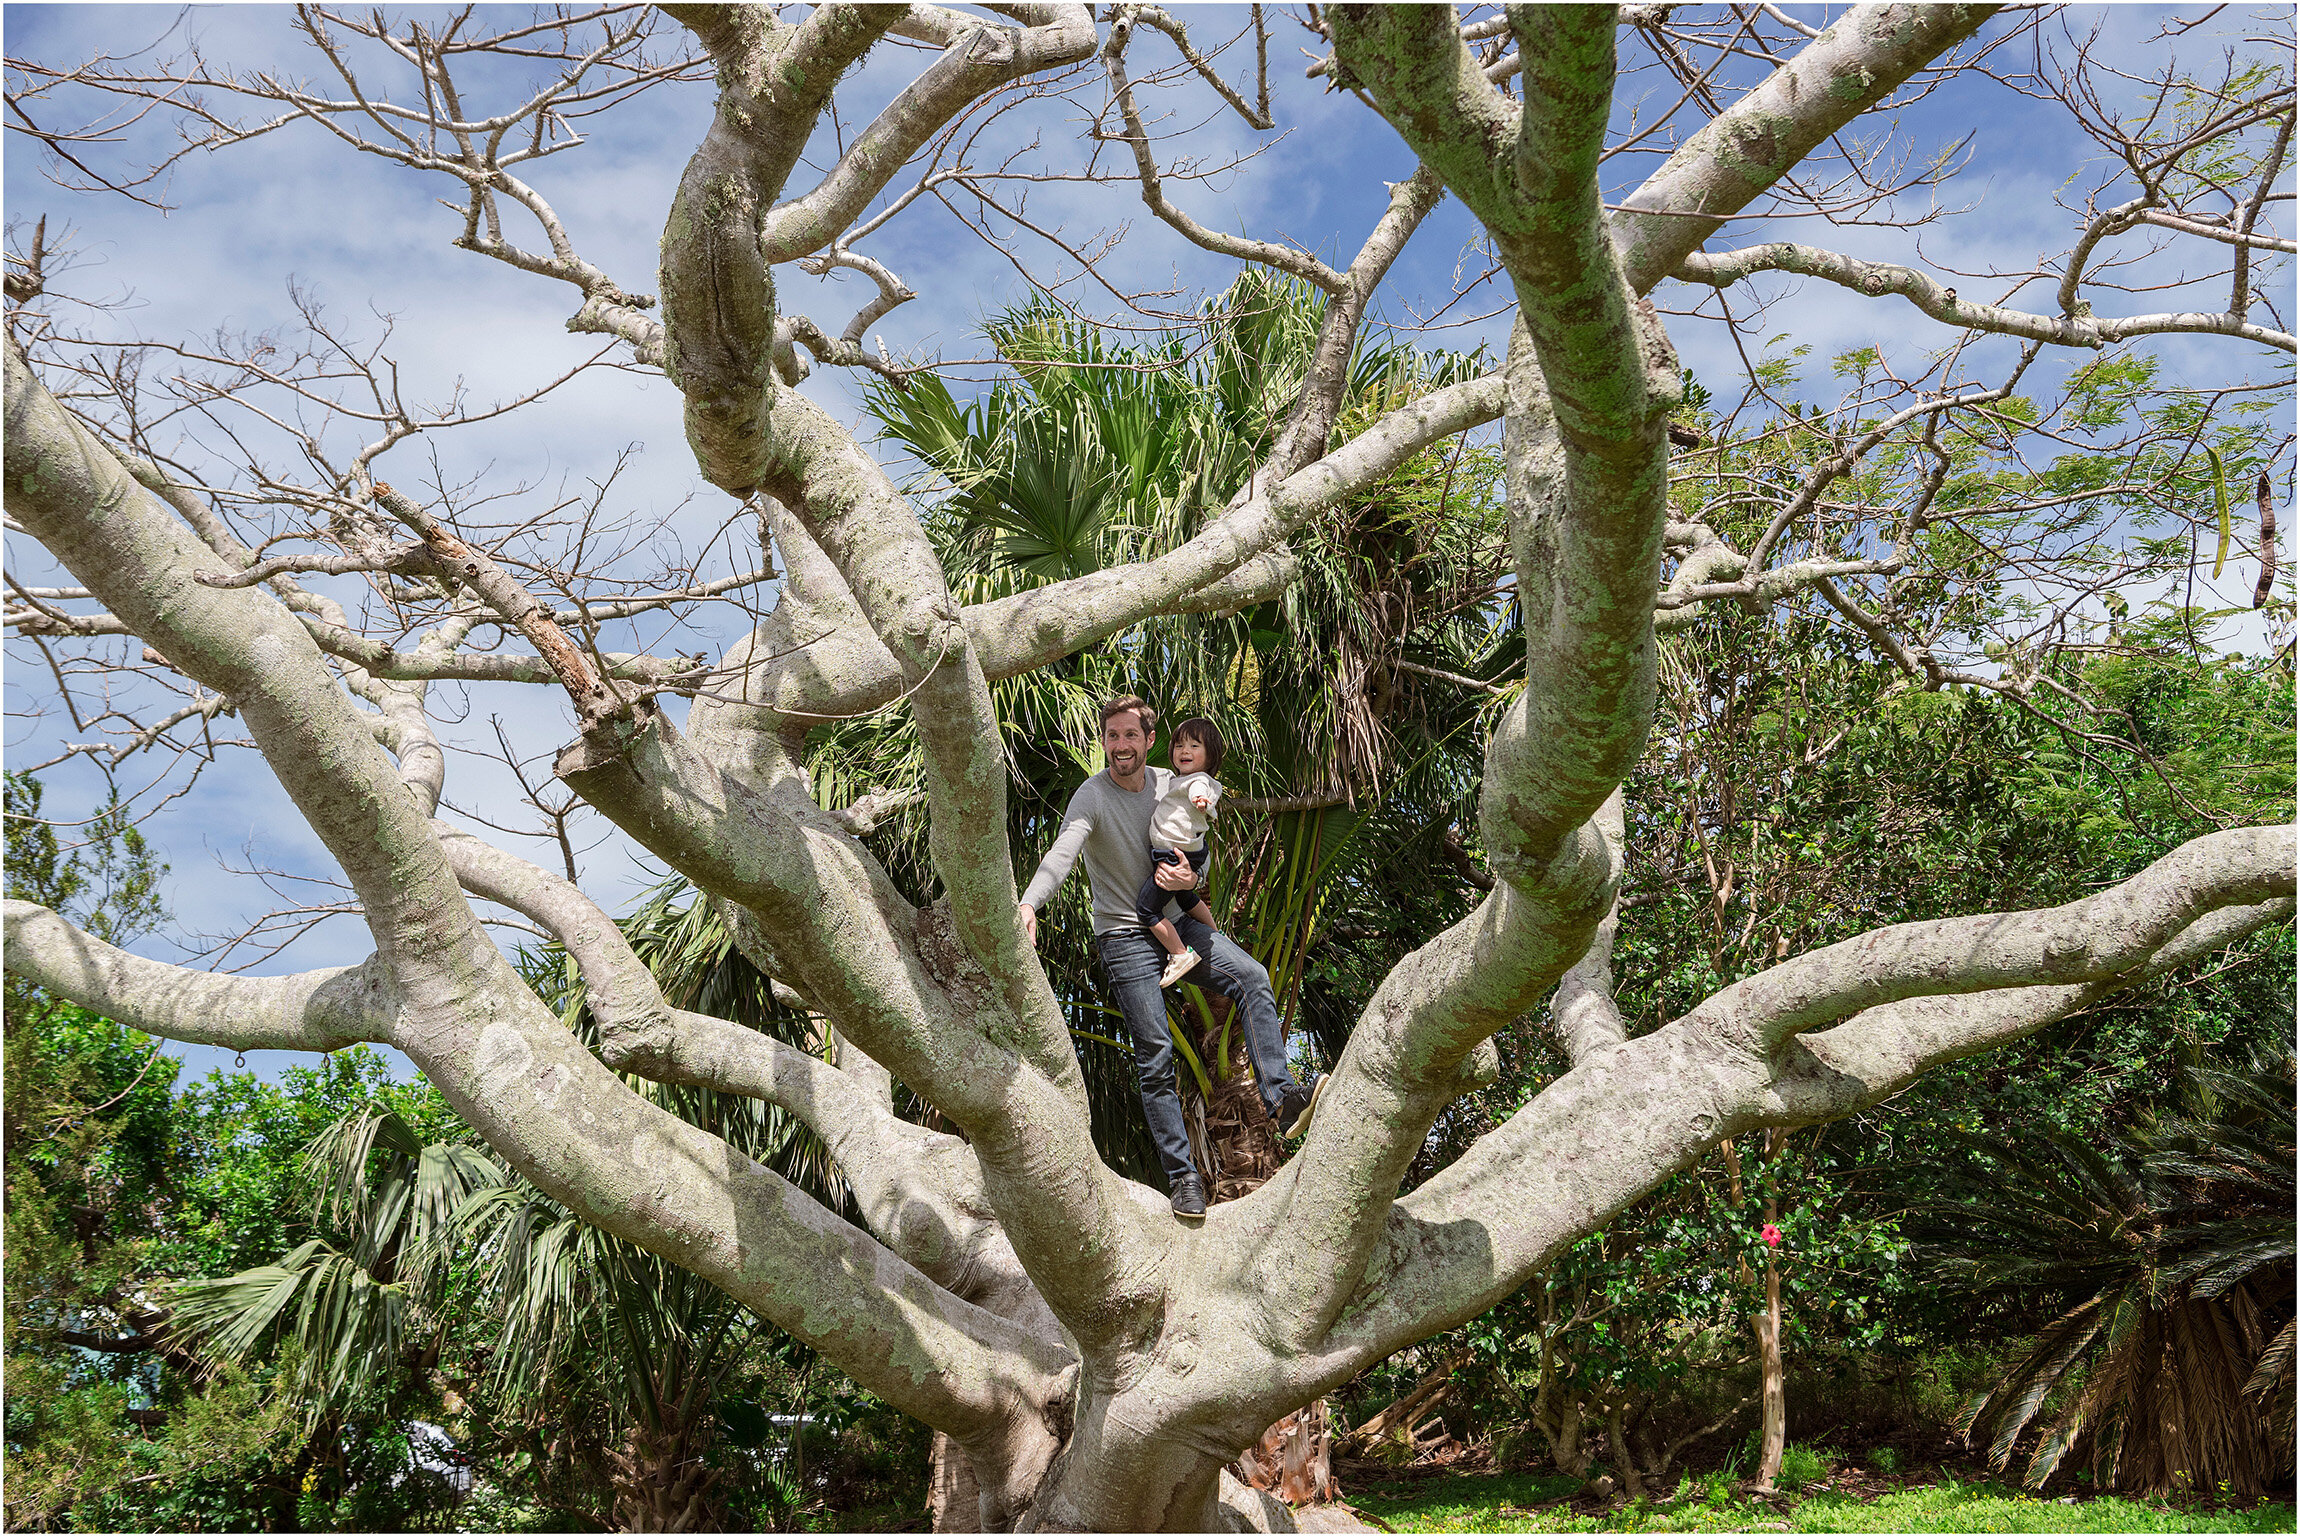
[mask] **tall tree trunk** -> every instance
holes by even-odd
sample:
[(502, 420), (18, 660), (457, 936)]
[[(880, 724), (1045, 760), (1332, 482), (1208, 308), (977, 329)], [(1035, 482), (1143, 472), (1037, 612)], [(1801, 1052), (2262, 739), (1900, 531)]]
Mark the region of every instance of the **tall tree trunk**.
[[(1756, 1480), (1758, 1487), (1771, 1490), (1779, 1473), (1785, 1444), (1785, 1401), (1782, 1354), (1780, 1345), (1781, 1299), (1777, 1261), (1769, 1256), (1765, 1265), (1767, 1308), (1753, 1320), (1758, 1343), (1761, 1379), (1761, 1448)], [(1769, 1221), (1775, 1214), (1772, 1202), (1766, 1208)]]

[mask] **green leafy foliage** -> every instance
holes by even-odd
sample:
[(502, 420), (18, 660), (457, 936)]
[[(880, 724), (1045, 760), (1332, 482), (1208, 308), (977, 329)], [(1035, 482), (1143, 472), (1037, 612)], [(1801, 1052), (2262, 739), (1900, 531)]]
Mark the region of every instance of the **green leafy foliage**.
[[(1720, 611), (1662, 641), (1660, 714), (1646, 759), (1628, 785), (1630, 860), (1615, 952), (1616, 996), (1634, 1035), (1670, 1022), (1712, 993), (1780, 960), (1890, 923), (2067, 903), (2134, 872), (2199, 832), (2291, 817), (2294, 714), (2290, 666), (2277, 658), (2214, 653), (2205, 616), (2158, 607), (2118, 618), (2114, 644), (2002, 655), (2051, 682), (2020, 701), (1980, 689), (1917, 689), (1820, 604), (1791, 601), (1761, 613)], [(1758, 1307), (1761, 1211), (1773, 1204), (1789, 1349), (1884, 1371), (1966, 1335), (1972, 1300), (1912, 1268), (1901, 1214), (1962, 1133), (1991, 1126), (2007, 1138), (2108, 1136), (2156, 1103), (2183, 1060), (2220, 1042), (2239, 1052), (2291, 1035), (2292, 933), (2288, 926), (2260, 934), (2191, 974), (2137, 987), (2036, 1039), (1936, 1070), (1884, 1108), (1791, 1138), (1773, 1160), (1739, 1148), (1752, 1180), (1736, 1203), (1714, 1160), (1667, 1183), (1504, 1307), (1453, 1337), (1480, 1342), (1480, 1365), (1459, 1422), (1526, 1424), (1543, 1380), (1614, 1405), (1657, 1446), (1726, 1412), (1748, 1391), (1746, 1316)], [(1440, 1120), (1419, 1180), (1540, 1091), (1565, 1067), (1539, 1015), (1501, 1034), (1502, 1079)], [(2004, 568), (1973, 542), (1958, 582), (1897, 587), (1911, 624), (1977, 625), (1993, 615)], [(1801, 420), (1734, 463), (1734, 487), (1771, 474), (1785, 481), (1824, 440)], [(2132, 399), (2153, 386), (2152, 369), (2112, 364), (2082, 382), (2101, 399)], [(1404, 1367), (1360, 1384), (1369, 1407), (1413, 1375)], [(1697, 471), (1678, 486), (1688, 511), (1709, 506)], [(1958, 493), (1969, 502), (1994, 492), (1978, 480)], [(2255, 1401), (2289, 1380), (2268, 1372)], [(1859, 494), (1892, 495), (1884, 479)]]
[(1822, 1450), (1800, 1443), (1791, 1442), (1784, 1447), (1777, 1482), (1779, 1486), (1794, 1492), (1801, 1491), (1821, 1481), (1829, 1471), (1829, 1456)]
[(157, 928), (167, 917), (159, 889), (170, 868), (156, 857), (114, 789), (93, 817), (79, 827), (84, 836), (74, 844), (57, 837), (59, 823), (41, 817), (44, 786), (29, 774), (8, 770), (4, 779), (8, 895), (54, 909), (106, 943), (124, 946)]

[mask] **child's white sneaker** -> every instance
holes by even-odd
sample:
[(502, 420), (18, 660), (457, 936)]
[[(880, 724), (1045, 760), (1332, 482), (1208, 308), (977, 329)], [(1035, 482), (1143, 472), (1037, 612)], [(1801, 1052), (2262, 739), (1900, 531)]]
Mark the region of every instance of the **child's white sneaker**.
[(1194, 948), (1186, 947), (1181, 951), (1171, 956), (1165, 967), (1160, 980), (1161, 989), (1172, 987), (1198, 966), (1201, 958)]

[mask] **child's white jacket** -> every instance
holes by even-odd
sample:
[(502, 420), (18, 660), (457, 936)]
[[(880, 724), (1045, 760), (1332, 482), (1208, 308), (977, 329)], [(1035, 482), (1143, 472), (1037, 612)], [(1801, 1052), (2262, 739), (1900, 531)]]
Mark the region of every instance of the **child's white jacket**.
[(1223, 786), (1204, 771), (1175, 775), (1167, 785), (1153, 813), (1150, 828), (1150, 847), (1194, 851), (1203, 846), (1204, 835), (1215, 815), (1215, 806), (1224, 792)]

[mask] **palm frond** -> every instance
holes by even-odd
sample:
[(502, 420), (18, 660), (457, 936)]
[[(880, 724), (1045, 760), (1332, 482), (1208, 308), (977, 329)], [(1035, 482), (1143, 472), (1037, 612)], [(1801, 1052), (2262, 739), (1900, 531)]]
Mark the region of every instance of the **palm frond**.
[[(2148, 1121), (2124, 1136), (2095, 1141), (2056, 1131), (2020, 1147), (1986, 1135), (1962, 1138), (1967, 1165), (1946, 1172), (1910, 1222), (1916, 1257), (1938, 1277), (1967, 1291), (1980, 1309), (2008, 1317), (2049, 1304), (2065, 1309), (1969, 1408), (1962, 1430), (1989, 1434), (1991, 1465), (2004, 1469), (2046, 1402), (2083, 1368), (2083, 1384), (2041, 1433), (2024, 1476), (2040, 1487), (2081, 1443), (2101, 1484), (2162, 1493), (2183, 1477), (2257, 1493), (2261, 1469), (2279, 1461), (2265, 1398), (2251, 1389), (2276, 1347), (2268, 1335), (2282, 1322), (2287, 1357), (2294, 1245), (2291, 1068), (2287, 1061), (2243, 1067), (2193, 1065), (2172, 1088), (2188, 1112)], [(2279, 1298), (2271, 1318), (2261, 1297)]]

